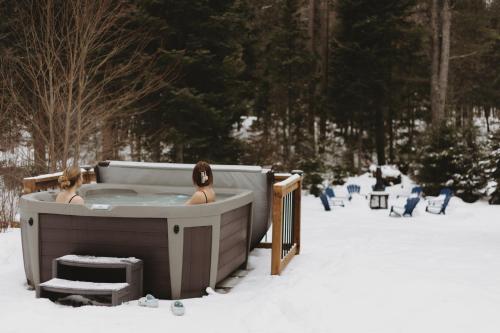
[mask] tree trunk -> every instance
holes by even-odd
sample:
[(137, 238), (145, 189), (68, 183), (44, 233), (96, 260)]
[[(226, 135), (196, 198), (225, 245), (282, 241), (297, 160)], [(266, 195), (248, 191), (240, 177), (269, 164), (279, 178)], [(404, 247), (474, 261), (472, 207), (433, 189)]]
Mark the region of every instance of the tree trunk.
[(450, 0), (431, 0), (431, 20), (432, 42), (431, 82), (431, 92), (430, 96), (431, 102), (432, 122), (433, 126), (439, 126), (444, 118), (445, 114), (446, 97), (448, 82), (450, 47), (451, 13)]
[(409, 147), (412, 147), (413, 145), (414, 122), (414, 113), (411, 101), (411, 96), (409, 95), (407, 99), (407, 108), (409, 116), (408, 127), (409, 127), (408, 134), (408, 143)]
[(160, 162), (161, 160), (161, 154), (162, 152), (161, 147), (161, 143), (159, 138), (154, 138), (152, 144), (151, 142), (152, 148), (152, 157), (154, 162)]
[(358, 163), (357, 170), (358, 172), (363, 164), (363, 155), (364, 151), (363, 146), (364, 123), (362, 119), (359, 124), (359, 128), (355, 131), (356, 135), (357, 143), (357, 151), (358, 159), (357, 157)]
[(384, 118), (384, 114), (383, 110), (381, 106), (376, 106), (375, 109), (375, 139), (377, 158), (377, 165), (383, 165), (386, 163), (385, 154), (385, 139)]
[[(293, 83), (292, 78), (292, 69), (291, 65), (288, 65), (288, 71), (287, 94), (287, 98), (285, 118), (283, 133), (284, 145), (284, 156), (283, 160), (288, 168), (291, 159), (291, 142), (290, 138), (291, 134), (291, 118), (293, 114), (293, 106), (292, 93), (293, 95), (292, 86)], [(289, 41), (289, 51), (292, 51), (291, 41)]]
[[(40, 132), (34, 125), (31, 136), (33, 141), (34, 155), (34, 171), (37, 175), (48, 172), (47, 171), (46, 145), (45, 141)], [(42, 124), (44, 122), (43, 117), (39, 112), (36, 116), (38, 124)]]
[(56, 172), (57, 166), (57, 160), (58, 160), (56, 156), (55, 147), (56, 134), (53, 113), (52, 113), (48, 115), (49, 129), (49, 172)]
[(114, 158), (113, 153), (113, 147), (114, 143), (113, 134), (113, 124), (111, 120), (105, 120), (102, 129), (102, 143), (101, 160), (110, 160)]
[(395, 159), (394, 152), (394, 118), (394, 113), (392, 108), (390, 108), (388, 113), (389, 117), (388, 121), (389, 137), (389, 159), (390, 163), (393, 163)]
[(183, 150), (184, 146), (182, 142), (181, 144), (180, 142), (175, 145), (175, 156), (176, 154), (175, 158), (177, 163), (184, 163), (183, 154)]
[[(321, 51), (322, 72), (321, 89), (324, 97), (328, 96), (329, 74), (329, 54), (330, 50), (329, 46), (330, 34), (330, 11), (329, 0), (323, 0), (321, 6), (323, 16), (322, 16), (321, 20), (322, 28), (321, 41), (320, 43), (322, 48)], [(323, 102), (323, 106), (320, 112), (319, 139), (319, 153), (325, 153), (325, 148), (324, 146), (326, 138), (326, 115), (328, 104), (325, 102)]]
[(439, 101), (440, 103), (439, 108), (442, 120), (445, 115), (445, 109), (447, 93), (448, 83), (449, 64), (450, 52), (450, 43), (451, 21), (451, 13), (450, 0), (443, 0), (442, 19), (442, 31), (441, 44), (440, 67), (439, 77), (440, 97)]
[(484, 108), (484, 112), (486, 123), (487, 132), (489, 133), (490, 131), (489, 117), (490, 115), (490, 107), (488, 106)]
[(319, 125), (319, 139), (318, 150), (320, 154), (323, 154), (325, 151), (326, 131), (326, 117), (325, 112), (322, 111), (320, 114)]

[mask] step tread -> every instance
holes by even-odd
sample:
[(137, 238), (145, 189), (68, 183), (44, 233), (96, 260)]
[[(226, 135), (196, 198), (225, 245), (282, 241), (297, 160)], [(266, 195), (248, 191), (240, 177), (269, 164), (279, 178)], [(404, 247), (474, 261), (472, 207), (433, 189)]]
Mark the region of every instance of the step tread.
[(51, 279), (51, 280), (41, 283), (40, 287), (54, 288), (61, 289), (71, 290), (88, 291), (100, 291), (102, 292), (107, 291), (111, 292), (114, 291), (118, 291), (128, 287), (130, 285), (127, 283), (101, 283), (82, 281), (75, 281), (56, 278)]
[(134, 257), (125, 258), (111, 257), (98, 257), (94, 256), (72, 255), (66, 255), (61, 257), (57, 258), (58, 261), (62, 262), (78, 264), (78, 263), (85, 264), (92, 264), (96, 265), (103, 264), (101, 265), (114, 264), (134, 264), (140, 262), (141, 260)]

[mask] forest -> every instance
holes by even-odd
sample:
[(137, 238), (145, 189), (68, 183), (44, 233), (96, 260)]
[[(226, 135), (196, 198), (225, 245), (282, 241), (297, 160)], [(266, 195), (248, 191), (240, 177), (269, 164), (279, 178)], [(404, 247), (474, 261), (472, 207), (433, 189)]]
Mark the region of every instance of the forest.
[(3, 187), (18, 189), (23, 176), (54, 172), (72, 163), (89, 164), (105, 159), (191, 163), (200, 160), (224, 164), (272, 165), (279, 170), (303, 169), (306, 175), (304, 185), (312, 187), (324, 181), (341, 182), (344, 177), (367, 169), (370, 164), (392, 164), (413, 177), (431, 194), (447, 183), (466, 201), (472, 202), (486, 195), (488, 185), (500, 179), (500, 0), (72, 0), (0, 0), (0, 166)]

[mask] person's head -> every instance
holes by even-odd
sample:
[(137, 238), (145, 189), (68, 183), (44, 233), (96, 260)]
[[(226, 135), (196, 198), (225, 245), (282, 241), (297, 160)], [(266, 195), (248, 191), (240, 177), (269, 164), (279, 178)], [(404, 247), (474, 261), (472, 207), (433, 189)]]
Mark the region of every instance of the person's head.
[(78, 188), (82, 183), (82, 178), (81, 171), (80, 167), (76, 166), (70, 166), (65, 169), (62, 176), (59, 177), (58, 181), (60, 186), (62, 190), (66, 190), (75, 186), (75, 184)]
[(199, 187), (203, 187), (207, 186), (212, 185), (213, 181), (213, 176), (212, 171), (210, 166), (207, 162), (201, 161), (199, 161), (195, 166), (193, 170), (192, 176), (193, 184)]

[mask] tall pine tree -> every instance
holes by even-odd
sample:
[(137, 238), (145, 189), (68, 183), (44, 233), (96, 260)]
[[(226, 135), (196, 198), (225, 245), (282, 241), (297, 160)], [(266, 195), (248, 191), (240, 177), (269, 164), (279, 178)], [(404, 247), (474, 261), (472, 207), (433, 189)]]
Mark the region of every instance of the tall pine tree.
[[(140, 131), (148, 130), (149, 149), (155, 159), (182, 162), (193, 162), (200, 159), (221, 162), (237, 162), (239, 154), (239, 143), (231, 136), (233, 125), (239, 121), (241, 114), (246, 113), (247, 105), (244, 52), (243, 45), (247, 36), (244, 22), (240, 16), (241, 12), (240, 3), (234, 0), (200, 0), (195, 2), (188, 0), (138, 0), (145, 12), (145, 20), (150, 24), (157, 24), (157, 39), (164, 51), (164, 63), (177, 62), (177, 79), (158, 96), (159, 101), (156, 107), (139, 119), (136, 129)], [(168, 151), (166, 157), (162, 151)]]
[(315, 59), (311, 50), (307, 48), (308, 38), (307, 26), (304, 21), (304, 15), (302, 11), (305, 1), (301, 0), (295, 0), (273, 1), (268, 0), (256, 2), (252, 7), (256, 13), (257, 23), (253, 28), (258, 40), (254, 49), (256, 57), (255, 74), (255, 94), (254, 113), (257, 117), (255, 128), (258, 133), (252, 144), (262, 147), (255, 158), (257, 163), (277, 163), (290, 167), (299, 167), (308, 159), (314, 157), (314, 138), (309, 135), (307, 124), (307, 117), (311, 115), (310, 92), (315, 76)]
[[(416, 29), (416, 24), (410, 17), (416, 4), (414, 0), (383, 0), (374, 2), (369, 0), (339, 0), (336, 5), (338, 24), (332, 40), (331, 82), (329, 95), (331, 114), (334, 120), (341, 128), (343, 133), (357, 136), (359, 143), (366, 133), (374, 143), (378, 164), (386, 164), (386, 150), (387, 116), (392, 123), (398, 108), (406, 101), (405, 95), (409, 91), (403, 91), (404, 83), (415, 81), (415, 77), (400, 64), (407, 63), (418, 63), (420, 55), (420, 34)], [(391, 122), (388, 129), (392, 129)]]

